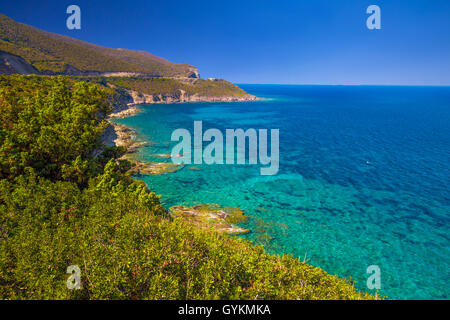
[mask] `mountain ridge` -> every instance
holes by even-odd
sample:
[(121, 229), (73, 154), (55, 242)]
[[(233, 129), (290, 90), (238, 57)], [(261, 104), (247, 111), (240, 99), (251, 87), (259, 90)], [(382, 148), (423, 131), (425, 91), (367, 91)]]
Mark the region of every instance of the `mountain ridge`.
[(45, 31), (15, 21), (0, 13), (0, 74), (18, 74), (48, 76), (61, 75), (75, 77), (85, 81), (98, 83), (104, 86), (114, 87), (119, 97), (119, 103), (113, 107), (120, 111), (134, 105), (153, 103), (197, 102), (240, 101), (250, 101), (259, 99), (227, 81), (220, 79), (201, 79), (197, 68), (188, 64), (173, 63), (164, 58), (156, 56), (146, 51), (133, 50), (120, 48), (116, 49), (104, 47), (66, 36)]
[[(198, 69), (192, 65), (179, 63), (174, 63), (145, 51), (125, 49), (121, 48), (117, 49), (104, 47), (67, 36), (49, 32), (16, 21), (0, 13), (0, 73), (21, 73), (13, 67), (14, 56), (22, 58), (22, 66), (30, 71), (34, 68), (36, 74), (49, 75), (62, 74), (84, 76), (97, 76), (122, 73), (141, 76), (187, 78), (199, 78)], [(24, 61), (30, 66), (24, 66)]]

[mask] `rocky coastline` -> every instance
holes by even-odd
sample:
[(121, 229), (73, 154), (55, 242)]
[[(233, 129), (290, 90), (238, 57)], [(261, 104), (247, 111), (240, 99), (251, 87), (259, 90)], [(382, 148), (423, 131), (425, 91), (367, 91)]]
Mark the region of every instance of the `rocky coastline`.
[[(163, 103), (175, 103), (174, 100), (167, 100), (163, 102), (151, 102), (144, 98), (144, 101), (134, 98), (132, 103), (113, 105), (114, 112), (110, 114), (108, 119), (109, 125), (102, 137), (102, 145), (124, 147), (126, 151), (125, 155), (120, 159), (127, 159), (132, 165), (130, 171), (136, 175), (146, 174), (149, 175), (157, 175), (175, 172), (184, 168), (184, 165), (167, 162), (145, 162), (134, 159), (131, 154), (138, 152), (139, 147), (150, 144), (146, 142), (136, 140), (136, 132), (132, 129), (122, 124), (116, 123), (112, 120), (129, 117), (143, 111), (137, 107), (142, 104)], [(178, 206), (170, 208), (170, 213), (173, 218), (180, 217), (194, 226), (200, 228), (211, 228), (220, 233), (224, 233), (232, 235), (248, 234), (250, 230), (239, 227), (234, 224), (245, 221), (246, 217), (240, 208), (223, 208), (216, 204), (203, 204), (190, 207), (186, 207)], [(198, 97), (193, 100), (187, 101), (181, 100), (175, 102), (212, 102), (253, 101), (260, 99), (254, 96), (250, 95), (247, 97), (229, 97), (204, 99), (196, 100)], [(166, 155), (159, 155), (161, 159), (167, 158)]]

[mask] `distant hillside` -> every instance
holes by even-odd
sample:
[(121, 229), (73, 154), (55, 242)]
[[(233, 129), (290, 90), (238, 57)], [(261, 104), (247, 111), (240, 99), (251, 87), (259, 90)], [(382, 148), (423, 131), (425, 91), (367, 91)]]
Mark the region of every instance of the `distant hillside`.
[[(292, 255), (268, 255), (261, 246), (255, 246), (248, 240), (220, 233), (214, 228), (207, 228), (181, 218), (173, 219), (160, 202), (160, 197), (150, 190), (142, 180), (133, 180), (129, 172), (133, 163), (121, 157), (128, 151), (123, 147), (102, 145), (102, 136), (108, 129), (107, 114), (111, 111), (105, 100), (114, 90), (66, 76), (34, 76), (8, 75), (0, 78), (0, 300), (26, 299), (35, 300), (62, 299), (85, 300), (175, 299), (188, 300), (319, 299), (371, 299), (380, 298), (355, 289), (352, 281), (328, 274), (324, 270), (307, 264)], [(68, 290), (69, 276), (66, 272), (69, 265), (82, 267), (79, 290)], [(228, 211), (221, 211), (230, 222), (237, 218)], [(211, 207), (203, 205), (201, 210)]]
[(166, 78), (144, 77), (71, 77), (75, 79), (97, 84), (109, 88), (114, 88), (115, 92), (113, 106), (116, 113), (127, 109), (132, 106), (141, 104), (164, 103), (193, 102), (218, 102), (247, 101), (259, 100), (256, 96), (249, 94), (237, 86), (223, 79), (216, 79)]
[(99, 46), (65, 36), (51, 33), (17, 22), (4, 15), (0, 14), (0, 73), (10, 74), (17, 73), (61, 74), (84, 75), (102, 75), (110, 73), (129, 73), (127, 75), (145, 74), (146, 76), (161, 77), (184, 77), (199, 78), (198, 71), (195, 67), (185, 64), (172, 63), (164, 59), (143, 51), (138, 51), (123, 49), (114, 49)]
[(219, 101), (245, 101), (258, 99), (228, 81), (217, 79), (199, 79), (198, 68), (185, 64), (172, 63), (165, 59), (144, 51), (140, 51), (124, 49), (114, 49), (103, 47), (65, 36), (51, 33), (17, 22), (4, 15), (0, 14), (0, 74), (29, 74), (52, 75), (60, 74), (74, 76), (79, 76), (81, 80), (98, 83), (108, 87), (114, 87), (119, 92), (120, 100), (119, 108), (129, 105), (152, 103), (192, 102), (207, 101), (212, 102)]
[(113, 85), (136, 91), (143, 94), (154, 95), (164, 95), (168, 96), (173, 95), (181, 91), (182, 92), (189, 96), (196, 95), (213, 97), (216, 96), (228, 96), (245, 97), (250, 95), (235, 85), (225, 80), (219, 79), (210, 80), (202, 79), (177, 79), (157, 78), (135, 77), (107, 77), (107, 82)]

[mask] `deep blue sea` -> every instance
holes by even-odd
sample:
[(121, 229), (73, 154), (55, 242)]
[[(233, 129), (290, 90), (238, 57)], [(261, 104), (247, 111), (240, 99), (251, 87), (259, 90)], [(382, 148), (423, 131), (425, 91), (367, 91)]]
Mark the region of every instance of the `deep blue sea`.
[(203, 120), (203, 131), (209, 128), (228, 129), (280, 129), (280, 169), (276, 176), (260, 176), (260, 165), (188, 165), (178, 172), (157, 176), (141, 176), (150, 189), (161, 195), (164, 206), (210, 203), (243, 208), (250, 219), (243, 226), (253, 231), (245, 237), (259, 244), (263, 244), (268, 252), (276, 254), (286, 253), (294, 255), (333, 274), (354, 279), (358, 288), (372, 292), (366, 285), (368, 265), (379, 265), (381, 272), (381, 294), (393, 299), (450, 299), (450, 165), (450, 87), (346, 86), (244, 85), (240, 85), (245, 91), (271, 100), (236, 103), (204, 103), (166, 104), (142, 106), (143, 112), (135, 116), (118, 121), (134, 128), (138, 134), (138, 139), (153, 142), (150, 146), (142, 147), (136, 157), (149, 161), (172, 161), (155, 158), (154, 154), (170, 154), (175, 142), (170, 142), (173, 129), (185, 128), (193, 132), (193, 120)]

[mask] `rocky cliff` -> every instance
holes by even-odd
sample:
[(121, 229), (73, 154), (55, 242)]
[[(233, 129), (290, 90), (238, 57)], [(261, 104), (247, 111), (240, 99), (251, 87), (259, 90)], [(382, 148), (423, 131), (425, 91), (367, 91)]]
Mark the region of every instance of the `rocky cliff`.
[(37, 74), (39, 73), (33, 66), (26, 62), (23, 58), (6, 52), (0, 51), (0, 74)]
[(174, 103), (195, 102), (228, 102), (251, 101), (259, 100), (260, 98), (249, 94), (242, 96), (225, 95), (219, 96), (209, 96), (197, 94), (191, 95), (187, 95), (185, 91), (180, 89), (172, 95), (162, 94), (148, 94), (142, 93), (132, 90), (119, 91), (114, 103), (112, 103), (113, 109), (113, 113), (112, 118), (123, 118), (139, 112), (139, 109), (135, 106), (149, 104)]

